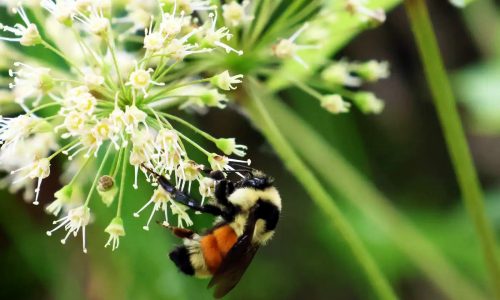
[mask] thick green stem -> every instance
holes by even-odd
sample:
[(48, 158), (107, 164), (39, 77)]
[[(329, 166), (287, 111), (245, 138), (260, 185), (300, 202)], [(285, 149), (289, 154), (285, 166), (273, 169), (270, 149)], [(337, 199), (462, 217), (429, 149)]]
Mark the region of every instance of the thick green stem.
[(424, 67), (426, 77), (432, 93), (434, 101), (458, 181), (465, 205), (474, 223), (477, 234), (479, 238), (488, 270), (490, 274), (496, 298), (500, 300), (500, 268), (493, 231), (490, 223), (486, 216), (482, 193), (480, 185), (466, 139), (450, 84), (444, 66), (429, 16), (425, 0), (406, 0), (405, 4), (415, 38)]
[(309, 126), (296, 114), (274, 98), (266, 98), (266, 106), (277, 122), (277, 124), (285, 137), (311, 166), (319, 173), (330, 187), (338, 192), (358, 209), (376, 226), (385, 233), (406, 256), (419, 269), (450, 299), (486, 299), (482, 293), (470, 284), (467, 279), (454, 268), (432, 243), (409, 222), (404, 215), (400, 213), (391, 205), (391, 201), (382, 194), (347, 161), (316, 132)]
[(251, 95), (247, 101), (243, 103), (253, 124), (257, 125), (281, 158), (284, 163), (302, 185), (318, 207), (328, 216), (329, 220), (336, 230), (339, 232), (350, 248), (358, 262), (365, 272), (375, 292), (380, 299), (398, 299), (385, 277), (382, 273), (356, 233), (327, 192), (321, 185), (317, 179), (295, 152), (281, 133), (258, 96), (254, 94), (259, 88), (254, 86), (247, 90)]

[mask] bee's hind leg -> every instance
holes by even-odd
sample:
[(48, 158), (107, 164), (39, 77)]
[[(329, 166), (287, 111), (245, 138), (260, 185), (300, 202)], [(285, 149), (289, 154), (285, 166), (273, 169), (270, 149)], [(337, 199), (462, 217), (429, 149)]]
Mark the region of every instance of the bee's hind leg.
[(166, 228), (172, 232), (176, 237), (180, 238), (193, 239), (193, 238), (196, 234), (194, 231), (189, 229), (167, 225), (159, 221), (157, 223), (163, 227)]

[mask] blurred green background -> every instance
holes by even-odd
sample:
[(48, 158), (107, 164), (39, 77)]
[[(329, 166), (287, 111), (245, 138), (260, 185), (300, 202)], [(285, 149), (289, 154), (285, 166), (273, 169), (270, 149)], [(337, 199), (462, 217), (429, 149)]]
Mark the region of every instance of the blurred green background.
[[(468, 277), (483, 288), (486, 281), (484, 266), (469, 218), (465, 214), (439, 125), (428, 91), (403, 7), (390, 12), (386, 24), (359, 36), (336, 56), (357, 60), (379, 59), (390, 61), (392, 73), (390, 78), (369, 87), (386, 101), (386, 109), (381, 115), (365, 116), (356, 111), (335, 117), (321, 109), (315, 101), (298, 90), (290, 89), (281, 93), (282, 99), (369, 179), (376, 184), (413, 223), (448, 256), (451, 261)], [(127, 236), (121, 240), (120, 248), (114, 253), (103, 247), (108, 236), (101, 230), (113, 216), (100, 202), (93, 207), (98, 213), (97, 226), (88, 226), (89, 254), (82, 254), (79, 243), (72, 241), (63, 247), (57, 237), (48, 238), (44, 232), (51, 227), (51, 220), (40, 209), (2, 191), (0, 205), (0, 299), (211, 299), (211, 293), (205, 289), (208, 281), (190, 278), (180, 274), (166, 255), (179, 241), (159, 226), (152, 226), (149, 232), (143, 231), (144, 218), (127, 220), (126, 226)], [(240, 283), (226, 299), (371, 299), (373, 294), (359, 268), (341, 239), (332, 238), (330, 226), (299, 185), (286, 170), (262, 137), (238, 111), (229, 110), (213, 111), (202, 117), (186, 116), (201, 127), (217, 136), (238, 136), (240, 142), (249, 146), (254, 166), (274, 176), (283, 198), (283, 212), (276, 236), (269, 246), (262, 248)], [(477, 1), (464, 11), (456, 9), (444, 1), (428, 1), (445, 61), (455, 85), (470, 143), (486, 195), (486, 205), (498, 236), (500, 226), (500, 66), (498, 43), (498, 26), (497, 7), (494, 2)], [(401, 297), (405, 299), (442, 299), (441, 295), (396, 249), (389, 239), (338, 195), (335, 190), (330, 190)], [(130, 190), (124, 203), (124, 213), (130, 215), (150, 197), (143, 189), (136, 191)], [(49, 203), (54, 192), (59, 189), (57, 176), (51, 176), (44, 183), (41, 203)], [(197, 227), (210, 224), (210, 219), (203, 216), (194, 216)], [(483, 43), (486, 36), (491, 42)]]

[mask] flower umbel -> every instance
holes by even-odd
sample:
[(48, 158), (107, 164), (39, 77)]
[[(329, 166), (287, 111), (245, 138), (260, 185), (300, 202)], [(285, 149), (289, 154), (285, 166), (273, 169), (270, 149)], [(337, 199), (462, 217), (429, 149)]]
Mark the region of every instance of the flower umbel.
[[(162, 1), (163, 5), (153, 0), (153, 5), (133, 1), (125, 7), (111, 7), (111, 1), (61, 1), (43, 0), (40, 6), (47, 11), (36, 15), (42, 25), (49, 18), (55, 21), (39, 32), (37, 26), (28, 19), (26, 11), (19, 4), (15, 8), (23, 23), (12, 26), (1, 24), (0, 30), (12, 36), (1, 36), (0, 40), (19, 43), (24, 46), (43, 45), (44, 56), (58, 56), (69, 68), (55, 68), (42, 60), (25, 60), (22, 54), (8, 73), (12, 81), (9, 86), (19, 108), (19, 116), (0, 117), (0, 167), (10, 174), (1, 181), (15, 191), (24, 188), (26, 197), (32, 199), (34, 204), (44, 201), (40, 196), (41, 182), (51, 174), (51, 166), (57, 158), (67, 158), (67, 172), (62, 180), (64, 185), (54, 196), (54, 201), (46, 205), (46, 212), (55, 215), (64, 214), (47, 235), (63, 227), (67, 232), (61, 243), (82, 231), (83, 249), (86, 253), (85, 230), (91, 219), (92, 200), (96, 190), (105, 205), (116, 210), (116, 216), (105, 230), (110, 235), (106, 245), (115, 250), (125, 233), (121, 211), (124, 201), (125, 179), (129, 168), (135, 170), (133, 187), (138, 190), (142, 184), (139, 175), (143, 173), (149, 185), (157, 186), (143, 166), (171, 179), (178, 189), (189, 191), (192, 185), (201, 185), (203, 164), (211, 159), (211, 152), (198, 144), (189, 136), (198, 134), (209, 141), (213, 149), (219, 148), (226, 154), (244, 155), (245, 146), (235, 144), (232, 138), (218, 139), (190, 124), (182, 118), (166, 113), (169, 108), (224, 108), (228, 98), (222, 91), (233, 91), (242, 81), (242, 75), (230, 75), (228, 71), (215, 75), (210, 69), (189, 71), (188, 55), (196, 61), (206, 60), (208, 55), (235, 55), (243, 52), (229, 45), (232, 35), (228, 26), (219, 27), (216, 21), (217, 8), (208, 1)], [(188, 209), (174, 202), (168, 193), (157, 187), (152, 198), (135, 215), (152, 204), (152, 211), (144, 229), (148, 229), (154, 213), (162, 210), (167, 225), (169, 214), (175, 215), (179, 226), (192, 226)], [(193, 150), (186, 150), (186, 143), (206, 157), (204, 162), (196, 162), (190, 158)], [(191, 129), (190, 133), (178, 131), (178, 124)], [(136, 43), (138, 47), (130, 47), (125, 43)], [(95, 165), (98, 171), (90, 174)], [(87, 198), (81, 198), (82, 189)], [(85, 189), (90, 180), (90, 190)], [(197, 15), (201, 11), (211, 11)]]

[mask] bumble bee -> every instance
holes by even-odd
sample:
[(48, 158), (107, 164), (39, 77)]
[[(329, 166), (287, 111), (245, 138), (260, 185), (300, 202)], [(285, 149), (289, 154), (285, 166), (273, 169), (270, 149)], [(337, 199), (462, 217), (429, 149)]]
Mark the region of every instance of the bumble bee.
[[(198, 277), (213, 277), (209, 283), (208, 288), (215, 286), (214, 297), (221, 298), (233, 289), (239, 281), (252, 260), (259, 247), (271, 239), (273, 235), (278, 222), (281, 210), (281, 199), (277, 190), (273, 185), (273, 179), (262, 172), (248, 168), (240, 171), (212, 171), (209, 176), (216, 181), (215, 186), (215, 203), (202, 205), (188, 195), (178, 190), (164, 177), (148, 170), (155, 175), (160, 186), (168, 192), (174, 201), (183, 204), (196, 211), (216, 216), (214, 226), (203, 233), (198, 234), (191, 230), (177, 227), (167, 226), (176, 236), (183, 239), (183, 244), (179, 245), (168, 255), (182, 273)], [(247, 173), (244, 177), (237, 181), (228, 180), (224, 174), (229, 172)]]

